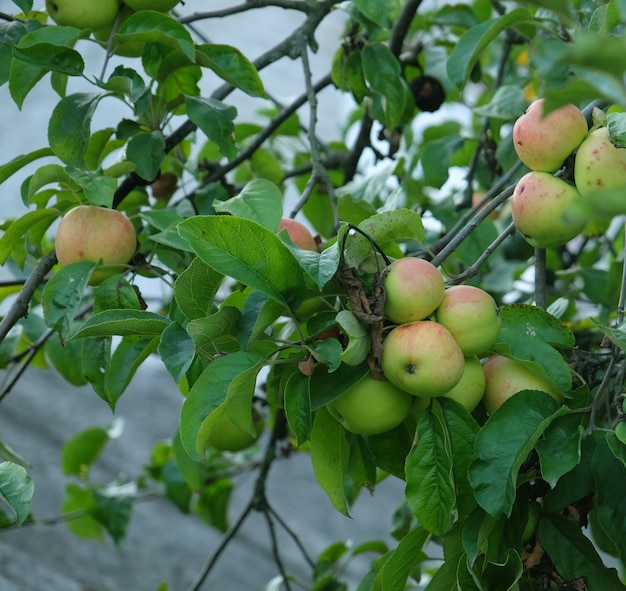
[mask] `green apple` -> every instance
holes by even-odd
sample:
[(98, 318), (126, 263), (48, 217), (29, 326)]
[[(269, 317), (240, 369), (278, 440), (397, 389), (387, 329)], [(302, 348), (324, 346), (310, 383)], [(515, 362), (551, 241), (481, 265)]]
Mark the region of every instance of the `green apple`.
[(566, 159), (583, 141), (588, 131), (587, 121), (580, 109), (573, 104), (569, 104), (552, 111), (544, 116), (544, 99), (538, 99), (531, 104), (523, 115), (516, 120), (513, 129), (513, 144), (518, 156), (522, 162), (532, 170), (546, 172), (555, 172), (560, 169)]
[(133, 10), (137, 11), (147, 9), (162, 12), (168, 12), (176, 6), (181, 0), (124, 0), (124, 3)]
[(516, 184), (511, 201), (511, 213), (513, 221), (521, 235), (535, 248), (549, 248), (561, 246), (581, 233), (585, 226), (586, 220), (578, 220), (574, 221), (565, 219), (565, 214), (581, 197), (576, 187), (548, 173), (532, 171), (523, 176)]
[(414, 397), (389, 382), (376, 379), (370, 374), (366, 374), (362, 379), (327, 405), (327, 409), (334, 418), (341, 422), (345, 429), (353, 433), (365, 435), (372, 435), (382, 433), (390, 430), (402, 423), (409, 413)]
[(100, 29), (111, 25), (114, 21), (120, 7), (120, 0), (45, 0), (46, 10), (53, 21), (59, 25), (68, 26), (72, 26), (83, 29), (87, 28), (96, 29)]
[(485, 391), (482, 402), (487, 413), (492, 414), (506, 400), (515, 394), (523, 390), (536, 390), (545, 392), (559, 402), (563, 402), (564, 398), (553, 385), (543, 378), (534, 373), (520, 361), (499, 355), (494, 353), (487, 361), (484, 366), (485, 378), (486, 378)]
[(443, 395), (457, 385), (463, 374), (465, 361), (463, 353), (451, 333), (442, 325), (433, 321), (424, 320), (399, 325), (392, 329), (383, 340), (382, 353), (380, 364), (385, 375), (391, 383), (413, 395), (423, 397), (435, 397)]
[(263, 416), (257, 409), (253, 407), (253, 417), (256, 433), (255, 436), (239, 428), (228, 415), (223, 415), (217, 422), (213, 424), (210, 430), (206, 441), (207, 445), (217, 450), (234, 452), (243, 450), (251, 446), (257, 441), (264, 429), (264, 421)]
[(56, 231), (55, 246), (58, 261), (62, 266), (81, 261), (101, 262), (102, 266), (97, 267), (91, 275), (90, 284), (97, 285), (106, 278), (125, 269), (135, 252), (137, 244), (136, 233), (130, 220), (120, 211), (91, 205), (81, 205), (69, 210), (62, 219)]
[(313, 236), (306, 226), (296, 220), (289, 218), (282, 218), (279, 224), (277, 231), (286, 230), (292, 242), (301, 249), (306, 250), (318, 251), (318, 246)]
[[(130, 41), (119, 43), (114, 41), (111, 49), (112, 53), (118, 55), (126, 57), (140, 57), (143, 53), (146, 43), (143, 41)], [(113, 30), (113, 22), (109, 26), (99, 29), (93, 31), (93, 37), (98, 41), (106, 45)], [(124, 5), (120, 14), (118, 25), (118, 29), (135, 11)]]
[(439, 270), (431, 263), (423, 259), (415, 257), (405, 257), (394, 261), (386, 268), (384, 275), (385, 295), (384, 313), (391, 322), (398, 324), (422, 320), (426, 318), (433, 313), (443, 300), (445, 289), (445, 282)]
[(609, 139), (608, 127), (601, 127), (592, 131), (583, 142), (578, 149), (575, 160), (574, 169), (575, 184), (581, 195), (585, 196), (597, 190), (614, 188), (626, 184), (626, 149), (616, 147)]
[(470, 413), (474, 411), (483, 397), (485, 391), (486, 377), (480, 359), (476, 356), (465, 356), (464, 370), (460, 380), (452, 389), (442, 395), (444, 397), (451, 398), (466, 408)]
[(501, 326), (501, 319), (498, 306), (492, 296), (485, 291), (477, 287), (469, 285), (457, 285), (447, 288), (442, 302), (435, 312), (435, 319), (449, 330), (466, 356), (476, 355), (486, 352), (495, 342), (499, 334)]
[(540, 517), (540, 512), (539, 505), (534, 501), (529, 502), (529, 510), (527, 522), (523, 531), (522, 536), (522, 543), (525, 544), (529, 542), (533, 537), (537, 528)]

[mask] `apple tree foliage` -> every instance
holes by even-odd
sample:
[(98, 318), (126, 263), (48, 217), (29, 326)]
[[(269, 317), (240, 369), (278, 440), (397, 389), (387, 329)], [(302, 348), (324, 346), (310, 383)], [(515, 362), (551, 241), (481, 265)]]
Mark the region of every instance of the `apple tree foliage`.
[[(0, 14), (0, 79), (19, 108), (30, 109), (29, 94), (37, 85), (50, 85), (59, 98), (49, 109), (48, 144), (0, 165), (0, 183), (20, 176), (23, 214), (1, 222), (0, 262), (13, 278), (1, 289), (0, 360), (7, 376), (0, 400), (29, 365), (53, 367), (71, 386), (89, 386), (113, 411), (143, 361), (157, 356), (171, 376), (173, 396), (182, 398), (178, 433), (146, 454), (146, 468), (131, 487), (107, 488), (90, 480), (89, 470), (113, 434), (103, 427), (89, 426), (64, 445), (61, 468), (69, 478), (63, 510), (81, 515), (66, 522), (77, 535), (122, 541), (137, 491), (148, 486), (216, 529), (228, 530), (232, 470), (257, 465), (256, 507), (269, 511), (264, 485), (270, 464), (292, 454), (310, 454), (313, 470), (333, 509), (348, 516), (362, 489), (373, 491), (383, 478), (401, 479), (406, 484), (393, 527), (395, 547), (380, 543), (352, 549), (339, 543), (318, 559), (311, 572), (311, 589), (347, 589), (331, 566), (345, 553), (374, 552), (358, 590), (622, 589), (626, 556), (626, 422), (622, 405), (626, 367), (623, 194), (613, 191), (573, 213), (589, 219), (583, 234), (560, 248), (533, 251), (516, 232), (507, 207), (514, 184), (528, 170), (517, 160), (511, 140), (512, 124), (535, 97), (545, 97), (549, 109), (574, 102), (590, 120), (608, 119), (617, 142), (626, 138), (621, 112), (626, 110), (626, 2), (574, 1), (423, 3), (418, 0), (270, 0), (196, 13), (193, 0), (171, 14), (146, 11), (125, 21), (100, 48), (100, 63), (89, 65), (81, 51), (94, 41), (89, 30), (54, 25), (30, 0), (14, 0), (13, 12)], [(563, 405), (540, 391), (521, 391), (488, 417), (480, 407), (471, 414), (454, 401), (434, 398), (428, 408), (387, 433), (365, 437), (347, 432), (324, 407), (367, 372), (384, 336), (379, 275), (389, 260), (407, 255), (423, 257), (438, 265), (449, 284), (476, 284), (494, 296), (502, 308), (502, 331), (491, 351), (518, 359), (565, 395)], [(130, 217), (138, 234), (138, 250), (127, 271), (91, 288), (87, 283), (95, 263), (79, 262), (59, 269), (54, 252), (53, 227), (66, 210), (80, 203), (118, 208)], [(260, 57), (247, 57), (233, 45), (213, 44), (191, 25), (271, 6), (300, 12), (301, 24)], [(1, 444), (0, 485), (4, 527), (37, 520), (30, 510), (34, 483), (20, 451)], [(241, 430), (254, 434), (250, 404), (255, 403), (265, 416), (265, 433), (256, 445), (241, 454), (220, 453), (206, 445), (213, 425), (226, 414)], [(345, 13), (345, 28), (323, 78), (313, 77), (309, 59), (317, 47), (316, 29), (333, 10)], [(275, 103), (263, 80), (263, 68), (283, 59), (304, 75), (301, 93), (288, 104)], [(317, 94), (335, 91), (351, 108), (349, 119), (332, 141), (322, 141), (317, 132)], [(304, 220), (320, 239), (320, 252), (300, 250), (278, 226), (282, 216)], [(237, 89), (258, 105), (254, 122), (240, 116), (231, 98)], [(113, 126), (98, 128), (95, 116), (103, 102), (120, 104)], [(120, 42), (144, 44), (141, 56), (120, 62), (113, 53)], [(141, 289), (158, 284), (161, 299), (145, 301)], [(538, 529), (525, 532), (531, 509), (539, 508)], [(277, 576), (286, 590), (295, 585), (277, 562)], [(209, 93), (200, 91), (206, 77), (213, 82)], [(570, 161), (558, 174), (571, 175)]]

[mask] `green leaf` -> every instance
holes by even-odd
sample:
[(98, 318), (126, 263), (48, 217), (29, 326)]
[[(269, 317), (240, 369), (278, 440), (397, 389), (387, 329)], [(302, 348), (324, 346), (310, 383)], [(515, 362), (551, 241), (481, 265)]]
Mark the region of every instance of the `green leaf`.
[(226, 45), (212, 44), (202, 44), (197, 47), (196, 52), (197, 63), (212, 70), (221, 78), (251, 96), (264, 98), (266, 95), (262, 81), (255, 67), (237, 48)]
[(225, 351), (233, 352), (240, 349), (237, 337), (238, 325), (242, 312), (234, 306), (222, 305), (217, 312), (208, 316), (191, 320), (185, 328), (193, 340), (197, 351), (210, 358), (217, 353)]
[(271, 230), (277, 231), (282, 215), (283, 194), (275, 184), (263, 178), (255, 178), (248, 182), (238, 194), (227, 200), (214, 202), (214, 210), (220, 213), (228, 213), (235, 216), (252, 220)]
[(194, 343), (187, 331), (176, 322), (173, 322), (162, 331), (158, 348), (158, 352), (166, 368), (176, 383), (181, 381), (189, 368), (194, 358), (195, 350)]
[(406, 457), (406, 499), (421, 525), (429, 532), (440, 535), (448, 531), (458, 516), (455, 507), (456, 499), (452, 466), (452, 449), (449, 435), (441, 407), (435, 398), (430, 408), (419, 416), (417, 427), (417, 444)]
[(538, 532), (543, 547), (547, 554), (553, 562), (558, 572), (565, 580), (572, 581), (584, 579), (590, 589), (608, 589), (619, 591), (625, 588), (620, 581), (616, 569), (606, 567), (589, 538), (585, 536), (578, 525), (567, 517), (553, 513), (543, 514), (539, 523)]
[(199, 441), (200, 431), (205, 420), (226, 400), (232, 383), (239, 375), (256, 366), (260, 360), (259, 356), (244, 352), (236, 352), (217, 358), (205, 368), (191, 388), (182, 406), (180, 418), (180, 433), (183, 446), (190, 457), (195, 460), (202, 460), (204, 455), (204, 441)]
[(110, 404), (108, 393), (106, 387), (106, 376), (109, 371), (111, 353), (112, 337), (107, 335), (106, 337), (95, 337), (84, 339), (82, 345), (81, 369), (84, 376), (98, 396), (108, 404)]
[(467, 82), (471, 71), (478, 60), (483, 50), (502, 32), (506, 29), (524, 21), (532, 21), (532, 17), (527, 8), (517, 8), (499, 17), (488, 20), (471, 28), (462, 35), (450, 54), (447, 64), (447, 74), (451, 82), (460, 88)]
[(59, 215), (58, 211), (46, 209), (40, 209), (28, 212), (16, 220), (12, 221), (8, 228), (4, 232), (0, 240), (0, 265), (4, 265), (11, 255), (14, 249), (23, 243), (23, 238), (26, 233), (40, 227), (48, 228)]
[(126, 157), (136, 165), (136, 173), (143, 179), (147, 181), (151, 181), (157, 178), (161, 166), (166, 156), (166, 142), (162, 131), (156, 130), (149, 133), (143, 133), (135, 136), (128, 142), (126, 150)]
[(370, 43), (362, 49), (362, 65), (364, 75), (374, 97), (373, 110), (376, 115), (384, 124), (386, 128), (392, 129), (399, 125), (404, 115), (406, 106), (411, 98), (410, 92), (406, 83), (401, 74), (401, 69), (399, 61), (387, 47), (381, 43)]
[(326, 368), (320, 367), (311, 377), (311, 406), (312, 410), (317, 410), (330, 402), (346, 391), (354, 385), (370, 371), (367, 364), (365, 363), (358, 366), (350, 366), (346, 364), (341, 364), (337, 370), (333, 372), (325, 371)]
[(345, 515), (349, 516), (347, 501), (344, 486), (344, 481), (348, 452), (348, 445), (344, 429), (341, 424), (332, 417), (326, 408), (321, 408), (315, 413), (310, 440), (311, 460), (314, 474), (318, 482), (327, 495), (335, 509)]
[(192, 37), (186, 27), (171, 17), (164, 13), (152, 10), (140, 10), (126, 19), (120, 27), (116, 38), (120, 44), (128, 42), (139, 42), (144, 41), (158, 43), (180, 50), (191, 62), (195, 62), (195, 49)]
[(21, 526), (29, 515), (32, 502), (32, 498), (34, 490), (34, 484), (31, 478), (27, 473), (23, 466), (9, 461), (5, 461), (0, 464), (0, 499), (9, 505), (15, 516), (17, 524)]
[(287, 422), (291, 431), (295, 436), (297, 444), (300, 445), (309, 438), (312, 426), (311, 400), (310, 385), (310, 377), (302, 375), (299, 371), (294, 371), (287, 379), (284, 390), (284, 408)]
[(578, 414), (569, 414), (557, 418), (549, 425), (543, 434), (543, 438), (538, 441), (536, 447), (540, 460), (542, 477), (554, 488), (560, 477), (574, 468), (581, 458), (581, 446), (585, 431), (582, 421), (582, 416)]
[(371, 335), (350, 310), (342, 310), (337, 314), (336, 318), (339, 325), (348, 337), (348, 344), (340, 354), (341, 361), (349, 365), (359, 365), (365, 361), (371, 349)]
[(79, 170), (68, 167), (67, 172), (70, 178), (77, 183), (84, 193), (84, 197), (90, 204), (108, 207), (112, 206), (114, 194), (118, 184), (118, 180), (112, 177), (103, 175), (101, 171)]
[(191, 320), (208, 316), (214, 308), (214, 299), (223, 279), (223, 275), (205, 263), (201, 258), (197, 257), (191, 263), (177, 278), (174, 287), (174, 296), (179, 307), (187, 319)]
[(105, 488), (94, 491), (93, 498), (94, 503), (93, 510), (93, 515), (104, 527), (116, 544), (118, 544), (124, 539), (130, 519), (134, 501), (134, 485), (129, 484), (120, 486), (111, 485)]
[(288, 235), (286, 230), (281, 230), (278, 236), (282, 242), (286, 245), (297, 260), (304, 271), (315, 283), (319, 290), (320, 290), (332, 280), (339, 266), (341, 255), (336, 241), (320, 253), (310, 250), (301, 249), (292, 242)]
[(199, 97), (188, 95), (185, 97), (187, 117), (201, 130), (205, 133), (207, 137), (217, 145), (223, 155), (232, 160), (238, 154), (233, 140), (234, 128), (233, 121), (237, 114), (237, 109), (216, 99)]
[(250, 220), (228, 216), (196, 216), (180, 223), (178, 227), (181, 237), (187, 240), (198, 256), (216, 271), (224, 275), (229, 276), (277, 301), (292, 310), (296, 310), (303, 298), (305, 290), (305, 282), (301, 267), (287, 248), (273, 232)]
[(491, 351), (522, 361), (531, 371), (554, 385), (561, 394), (571, 393), (572, 381), (571, 370), (565, 358), (553, 347), (572, 348), (575, 342), (573, 332), (559, 320), (538, 307), (525, 304), (502, 305), (500, 311), (502, 326), (497, 342), (491, 347)]
[(74, 475), (82, 478), (86, 478), (88, 470), (100, 455), (109, 440), (109, 432), (99, 427), (91, 427), (75, 435), (66, 442), (63, 447), (61, 459), (61, 465), (65, 475)]
[(66, 487), (64, 500), (62, 506), (62, 512), (65, 514), (77, 512), (82, 513), (66, 521), (69, 530), (75, 535), (82, 538), (93, 538), (101, 542), (105, 541), (105, 529), (101, 523), (94, 517), (95, 506), (94, 491), (90, 489), (84, 488), (77, 484), (73, 483), (68, 483)]
[(76, 168), (85, 168), (85, 155), (89, 142), (91, 121), (98, 103), (107, 95), (92, 93), (75, 93), (62, 98), (53, 110), (48, 127), (48, 140), (52, 149), (58, 158), (66, 164)]
[(9, 178), (19, 170), (36, 160), (44, 157), (53, 156), (54, 152), (49, 147), (45, 147), (26, 154), (24, 154), (17, 156), (10, 161), (0, 166), (0, 184), (4, 183)]
[(430, 535), (428, 531), (422, 527), (418, 526), (401, 539), (397, 547), (393, 552), (388, 560), (384, 564), (377, 577), (381, 584), (381, 588), (387, 591), (404, 591), (406, 588), (407, 581), (413, 570), (423, 559), (423, 548)]
[(171, 321), (163, 316), (149, 311), (141, 310), (119, 309), (117, 310), (107, 310), (94, 314), (84, 322), (72, 338), (81, 338), (97, 336), (110, 336), (114, 335), (129, 336), (159, 336)]
[(543, 392), (524, 390), (507, 399), (490, 417), (477, 435), (475, 447), (476, 458), (469, 467), (469, 481), (474, 489), (475, 496), (480, 506), (490, 515), (497, 516), (501, 514), (510, 515), (515, 500), (517, 475), (520, 468), (534, 447), (539, 438), (554, 419), (568, 412), (567, 408), (558, 404), (552, 397)]
[(70, 331), (76, 313), (79, 307), (93, 269), (95, 264), (86, 260), (61, 267), (45, 285), (42, 296), (43, 313), (47, 325), (57, 330), (62, 340), (70, 338)]
[(54, 45), (47, 43), (40, 43), (26, 47), (13, 46), (13, 53), (14, 58), (29, 64), (46, 70), (59, 72), (71, 76), (81, 76), (85, 66), (81, 54), (71, 48)]

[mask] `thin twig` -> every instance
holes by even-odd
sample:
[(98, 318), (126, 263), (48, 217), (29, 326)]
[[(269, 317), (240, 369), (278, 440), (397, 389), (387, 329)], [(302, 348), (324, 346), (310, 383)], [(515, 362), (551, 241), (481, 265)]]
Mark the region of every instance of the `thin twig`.
[(197, 13), (184, 17), (178, 19), (180, 23), (185, 24), (201, 20), (225, 17), (241, 13), (246, 12), (252, 9), (268, 7), (270, 6), (310, 13), (312, 9), (310, 5), (306, 2), (295, 0), (247, 0), (245, 3), (222, 9), (213, 11)]

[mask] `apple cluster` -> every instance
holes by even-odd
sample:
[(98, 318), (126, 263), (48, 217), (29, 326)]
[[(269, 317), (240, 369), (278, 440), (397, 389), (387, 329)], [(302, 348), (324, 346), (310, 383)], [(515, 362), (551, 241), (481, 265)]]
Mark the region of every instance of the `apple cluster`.
[(497, 340), (502, 325), (498, 307), (492, 296), (480, 288), (468, 285), (446, 286), (441, 272), (428, 261), (415, 257), (406, 257), (393, 261), (385, 271), (384, 282), (386, 295), (384, 308), (388, 329), (383, 341), (380, 365), (384, 375), (384, 382), (369, 374), (354, 386), (327, 405), (329, 412), (351, 432), (368, 435), (385, 432), (404, 421), (413, 408), (419, 410), (428, 405), (429, 399), (442, 396), (452, 398), (472, 412), (483, 398), (486, 386), (486, 377), (481, 358)]
[[(626, 150), (617, 148), (610, 140), (607, 127), (597, 127), (589, 130), (585, 116), (577, 106), (569, 104), (552, 111), (544, 116), (544, 99), (538, 99), (532, 103), (524, 114), (516, 120), (513, 129), (513, 141), (518, 157), (531, 170), (522, 177), (515, 186), (511, 202), (511, 214), (517, 229), (527, 242), (536, 248), (549, 248), (561, 246), (581, 233), (585, 226), (585, 220), (568, 218), (566, 213), (578, 200), (598, 190), (612, 188), (624, 183), (626, 176)], [(571, 155), (574, 155), (574, 185), (554, 175)]]
[[(100, 0), (96, 1), (76, 0), (45, 0), (46, 11), (50, 17), (57, 25), (72, 26), (82, 29), (91, 29), (95, 39), (101, 42), (107, 42), (117, 19), (117, 28), (135, 12), (147, 9), (166, 13), (173, 9), (181, 0)], [(124, 42), (114, 46), (113, 51), (118, 54), (129, 57), (136, 57), (141, 55), (145, 44), (141, 42)]]

